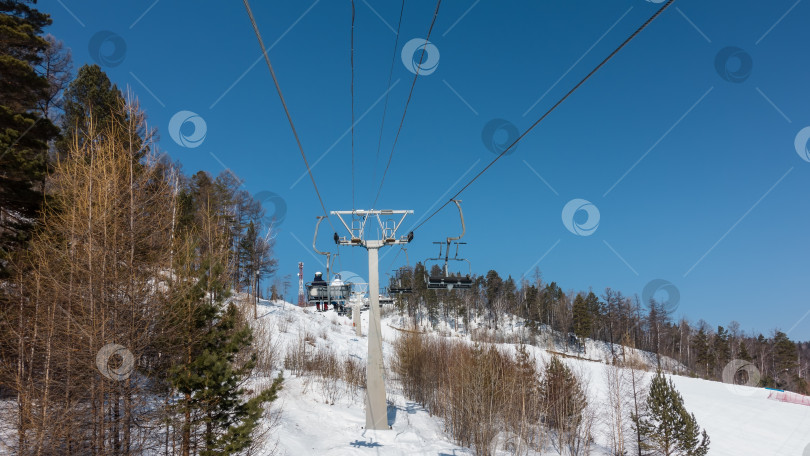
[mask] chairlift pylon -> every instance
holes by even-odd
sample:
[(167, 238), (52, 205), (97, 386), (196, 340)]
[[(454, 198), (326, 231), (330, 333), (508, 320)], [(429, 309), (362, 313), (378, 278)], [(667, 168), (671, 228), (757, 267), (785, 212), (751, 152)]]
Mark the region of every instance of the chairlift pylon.
[[(458, 208), (461, 222), (462, 230), (461, 234), (456, 237), (449, 237), (443, 242), (434, 242), (439, 245), (439, 255), (435, 258), (428, 258), (425, 262), (425, 270), (427, 286), (428, 289), (468, 289), (472, 288), (471, 267), (469, 260), (458, 256), (459, 245), (467, 243), (459, 242), (466, 233), (466, 228), (463, 213), (461, 206), (461, 200), (453, 200)], [(467, 275), (451, 275), (448, 267), (449, 261), (466, 262), (468, 266), (468, 271)], [(440, 275), (431, 275), (428, 262), (443, 262), (443, 268)], [(452, 244), (455, 244), (456, 248), (453, 258), (448, 255)], [(442, 258), (442, 250), (444, 247), (444, 258)]]

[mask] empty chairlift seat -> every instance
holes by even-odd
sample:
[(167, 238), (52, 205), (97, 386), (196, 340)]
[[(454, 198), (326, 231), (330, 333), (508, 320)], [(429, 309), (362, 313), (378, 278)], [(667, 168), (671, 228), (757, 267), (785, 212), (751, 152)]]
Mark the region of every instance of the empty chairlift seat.
[[(464, 242), (459, 242), (463, 237), (466, 231), (463, 213), (461, 207), (460, 200), (452, 200), (456, 205), (458, 209), (461, 222), (462, 231), (459, 236), (446, 238), (446, 241), (433, 243), (439, 245), (439, 256), (435, 258), (429, 258), (425, 262), (427, 285), (427, 289), (468, 289), (472, 288), (473, 282), (471, 278), (471, 266), (469, 261), (458, 256), (459, 247)], [(449, 262), (456, 264), (463, 262), (467, 263), (468, 274), (466, 275), (449, 273)], [(430, 263), (443, 263), (441, 267), (436, 269), (442, 272), (438, 275), (428, 273)], [(456, 248), (454, 256), (450, 258), (449, 254), (451, 246), (455, 244)], [(444, 255), (442, 259), (442, 250), (444, 247)]]
[(388, 294), (410, 294), (413, 292), (412, 288), (410, 284), (410, 280), (412, 280), (412, 275), (409, 276), (408, 280), (404, 280), (403, 269), (409, 268), (404, 266), (396, 270), (395, 278), (392, 283), (388, 288)]
[(473, 280), (468, 276), (428, 276), (427, 289), (467, 289), (472, 288)]

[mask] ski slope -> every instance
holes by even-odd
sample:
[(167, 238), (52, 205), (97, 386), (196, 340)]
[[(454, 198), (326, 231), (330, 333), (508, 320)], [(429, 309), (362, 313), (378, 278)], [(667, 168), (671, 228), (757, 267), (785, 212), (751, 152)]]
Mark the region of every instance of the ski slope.
[[(285, 384), (277, 405), (281, 407), (280, 419), (273, 433), (279, 454), (294, 455), (461, 455), (474, 454), (473, 450), (456, 445), (444, 431), (441, 420), (430, 416), (424, 409), (403, 397), (392, 379), (386, 379), (391, 430), (380, 431), (364, 430), (365, 416), (361, 390), (355, 398), (345, 394), (329, 406), (320, 390), (320, 384), (311, 376), (296, 377), (284, 370)], [(810, 456), (810, 407), (768, 400), (768, 390), (738, 386), (675, 375), (673, 380), (684, 399), (687, 409), (694, 414), (711, 439), (710, 455), (725, 456), (756, 455)], [(300, 308), (288, 303), (261, 301), (257, 324), (265, 325), (279, 348), (279, 368), (283, 363), (284, 352), (306, 334), (314, 337), (316, 346), (329, 347), (342, 357), (348, 356), (366, 360), (368, 312), (362, 312), (362, 336), (356, 336), (350, 320), (331, 311), (320, 313)], [(602, 404), (607, 391), (603, 379), (606, 366), (603, 362), (566, 358), (565, 362), (588, 380), (589, 403)], [(383, 350), (387, 361), (392, 354), (392, 342), (397, 338), (402, 320), (398, 315), (389, 315), (382, 318)], [(601, 431), (604, 424), (598, 422), (593, 433), (595, 440), (592, 455), (608, 454), (606, 441)], [(608, 359), (605, 344), (589, 341), (587, 358), (597, 360)], [(529, 347), (537, 360), (543, 364), (551, 356), (546, 349)], [(446, 337), (466, 337), (444, 327), (441, 332)], [(518, 331), (517, 325), (502, 325), (502, 332)], [(515, 345), (499, 344), (503, 349), (512, 350)], [(549, 451), (543, 455), (557, 454)]]

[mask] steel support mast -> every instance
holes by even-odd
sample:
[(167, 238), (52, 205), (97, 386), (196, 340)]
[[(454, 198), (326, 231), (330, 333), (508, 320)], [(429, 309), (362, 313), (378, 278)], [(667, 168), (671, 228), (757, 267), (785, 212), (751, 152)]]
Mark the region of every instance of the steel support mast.
[[(337, 245), (362, 246), (368, 251), (369, 274), (368, 279), (370, 306), (369, 312), (366, 405), (366, 429), (384, 430), (389, 428), (387, 417), (386, 393), (384, 379), (384, 363), (382, 351), (382, 339), (380, 317), (379, 294), (378, 253), (380, 248), (389, 245), (408, 244), (413, 238), (413, 232), (409, 232), (406, 236), (397, 237), (396, 233), (407, 215), (413, 214), (413, 210), (356, 210), (352, 211), (331, 211), (331, 215), (336, 215), (350, 235), (341, 237), (335, 232), (334, 239)], [(366, 229), (369, 219), (376, 219), (382, 239), (368, 239)], [(349, 226), (343, 218), (344, 216), (351, 217)]]

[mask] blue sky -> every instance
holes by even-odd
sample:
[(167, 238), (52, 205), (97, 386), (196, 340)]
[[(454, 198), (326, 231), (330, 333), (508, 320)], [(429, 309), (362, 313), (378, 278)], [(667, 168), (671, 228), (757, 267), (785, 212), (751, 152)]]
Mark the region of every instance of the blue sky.
[[(793, 0), (678, 1), (461, 196), (468, 225), (464, 253), (479, 275), (491, 269), (519, 278), (536, 267), (566, 290), (603, 290), (607, 285), (628, 295), (639, 294), (651, 280), (664, 279), (681, 294), (673, 317), (703, 318), (714, 326), (736, 320), (744, 330), (768, 333), (778, 327), (794, 339), (810, 340), (808, 205), (810, 164), (805, 140), (796, 149), (796, 138), (810, 123), (810, 89), (807, 85), (810, 3)], [(305, 169), (241, 1), (208, 3), (187, 1), (108, 2), (81, 0), (41, 0), (38, 8), (53, 15), (54, 25), (48, 30), (72, 49), (76, 67), (97, 61), (120, 87), (130, 86), (161, 136), (160, 147), (191, 173), (201, 169), (217, 174), (227, 167), (256, 195), (277, 194), (287, 204), (275, 247), (282, 274), (295, 274), (298, 261), (304, 261), (307, 279), (319, 266), (310, 249), (315, 219), (321, 210)], [(642, 0), (543, 2), (443, 1), (430, 40), (437, 50), (438, 64), (429, 75), (419, 76), (378, 208), (413, 209), (406, 229), (443, 202), (495, 157), (482, 140), (482, 132), (492, 119), (503, 119), (522, 132), (662, 5)], [(352, 209), (351, 114), (349, 46), (351, 12), (349, 0), (253, 3), (253, 10), (328, 210)], [(435, 6), (433, 1), (410, 1), (405, 5), (381, 150), (374, 180), (377, 145), (400, 2), (357, 0), (355, 24), (355, 116), (355, 207), (370, 207), (414, 76), (400, 57), (407, 42), (425, 38)], [(408, 251), (411, 263), (435, 255), (433, 242), (460, 231), (455, 207), (449, 206), (417, 231)], [(187, 148), (171, 138), (169, 120), (181, 110), (196, 113), (205, 123), (205, 138)], [(341, 247), (339, 268), (367, 277), (366, 251)], [(405, 263), (405, 255), (392, 248), (381, 253), (381, 274)], [(582, 235), (596, 220), (575, 203), (565, 226), (563, 208), (577, 198), (598, 211), (598, 227)], [(324, 225), (320, 248), (334, 248), (329, 227)], [(509, 129), (497, 130), (494, 143), (505, 142)], [(186, 122), (179, 134), (193, 137), (194, 127)], [(271, 215), (280, 208), (266, 198), (265, 206)]]

